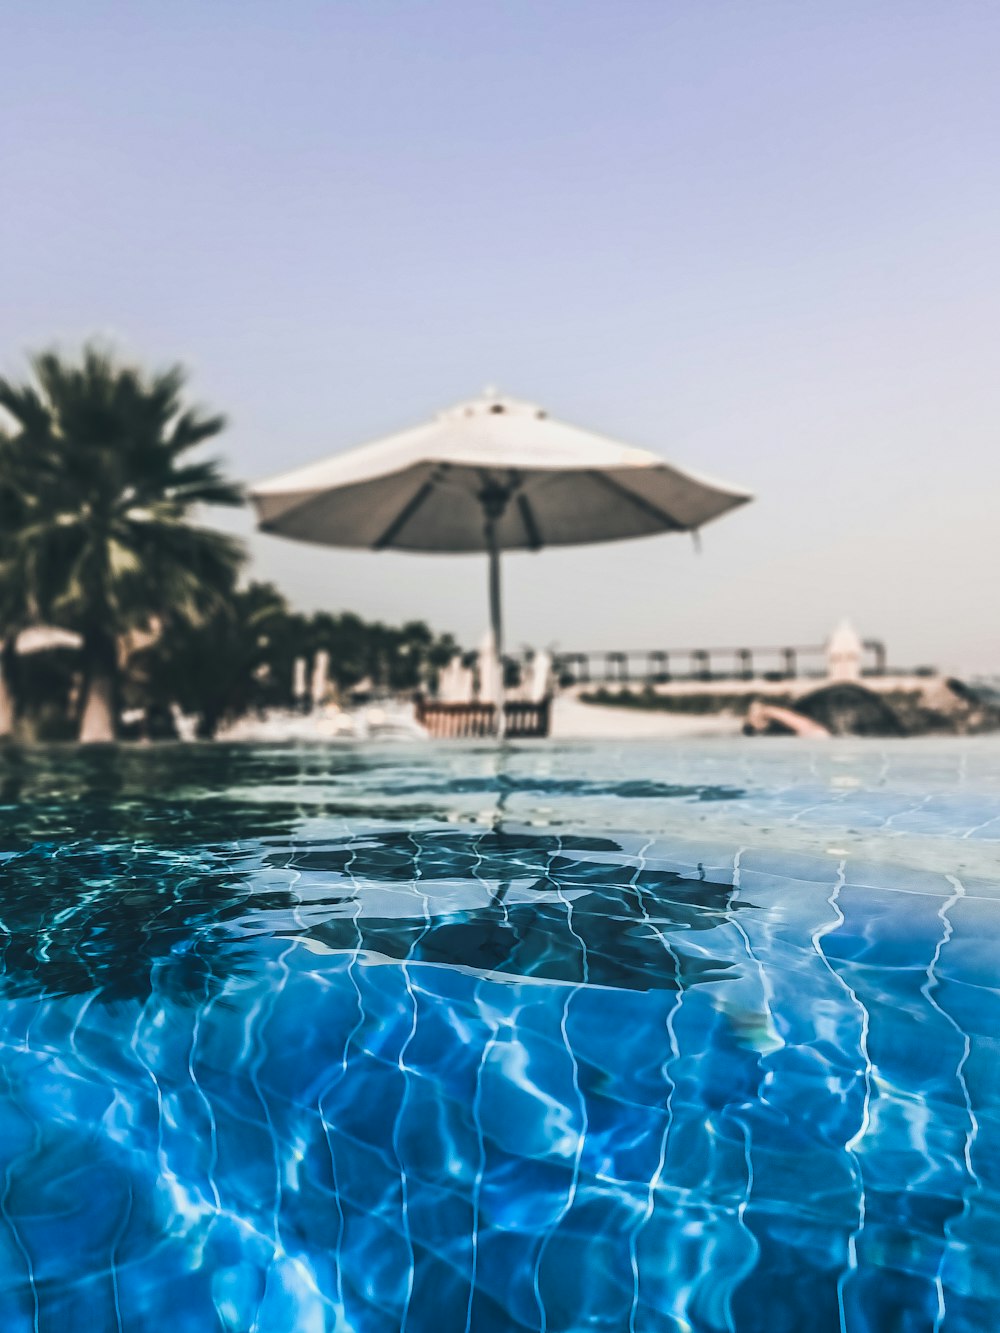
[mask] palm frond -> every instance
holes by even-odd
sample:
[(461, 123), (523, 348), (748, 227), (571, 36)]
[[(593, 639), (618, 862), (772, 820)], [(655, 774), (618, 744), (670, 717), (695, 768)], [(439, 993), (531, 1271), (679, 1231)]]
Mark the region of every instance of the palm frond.
[(188, 409), (180, 414), (173, 423), (167, 441), (168, 447), (174, 457), (222, 433), (228, 424), (226, 417), (220, 414), (212, 416), (203, 416), (193, 409)]
[(152, 374), (120, 361), (110, 349), (90, 342), (75, 359), (50, 348), (30, 358), (32, 379), (23, 385), (0, 379), (0, 405), (14, 425), (0, 440), (0, 607), (8, 600), (16, 572), (30, 582), (33, 601), (48, 614), (79, 624), (103, 625), (105, 634), (146, 620), (174, 604), (196, 607), (231, 593), (244, 555), (236, 539), (189, 523), (196, 506), (243, 503), (242, 489), (226, 477), (220, 461), (188, 458), (191, 450), (223, 431), (225, 419), (184, 404), (185, 372), (177, 365)]

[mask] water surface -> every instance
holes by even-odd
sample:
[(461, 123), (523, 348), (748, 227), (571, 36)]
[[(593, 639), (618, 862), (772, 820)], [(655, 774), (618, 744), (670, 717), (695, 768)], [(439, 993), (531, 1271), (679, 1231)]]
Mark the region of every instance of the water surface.
[(9, 753), (0, 758), (0, 1329), (10, 1330), (316, 1331), (469, 1330), (985, 1331), (1000, 1326), (1000, 901), (1000, 746), (982, 742), (579, 746), (242, 749), (215, 747)]

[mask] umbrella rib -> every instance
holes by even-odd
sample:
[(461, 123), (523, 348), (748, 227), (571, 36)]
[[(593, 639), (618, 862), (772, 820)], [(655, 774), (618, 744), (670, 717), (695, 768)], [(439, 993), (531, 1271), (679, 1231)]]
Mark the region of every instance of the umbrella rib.
[(543, 544), (532, 508), (528, 499), (523, 493), (517, 496), (517, 505), (524, 528), (528, 538), (530, 549), (537, 551), (541, 548)]
[(419, 490), (410, 498), (388, 526), (372, 545), (372, 549), (377, 550), (384, 549), (398, 536), (400, 532), (424, 503), (435, 488), (436, 478), (432, 477), (423, 483)]
[(606, 474), (595, 470), (589, 470), (588, 475), (595, 481), (624, 499), (668, 529), (676, 531), (687, 531), (686, 527), (666, 511), (631, 490), (620, 482)]

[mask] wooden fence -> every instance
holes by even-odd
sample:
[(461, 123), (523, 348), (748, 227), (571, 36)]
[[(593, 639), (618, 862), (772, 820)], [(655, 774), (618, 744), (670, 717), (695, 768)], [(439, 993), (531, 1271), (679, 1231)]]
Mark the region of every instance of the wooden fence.
[[(416, 718), (434, 738), (473, 738), (495, 736), (497, 729), (496, 706), (492, 703), (452, 703), (420, 698), (416, 703)], [(549, 733), (550, 719), (550, 700), (539, 702), (507, 701), (504, 706), (505, 729), (507, 737), (518, 739), (534, 739), (546, 737)]]

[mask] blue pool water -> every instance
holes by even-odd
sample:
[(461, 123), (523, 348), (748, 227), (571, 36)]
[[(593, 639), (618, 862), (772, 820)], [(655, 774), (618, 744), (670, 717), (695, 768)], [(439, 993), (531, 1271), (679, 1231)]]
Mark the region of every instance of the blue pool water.
[(0, 755), (0, 1330), (6, 1333), (390, 1331), (531, 1330), (990, 1333), (1000, 1321), (1000, 746), (986, 741), (893, 744), (749, 742), (675, 745), (312, 749), (169, 748), (115, 752), (46, 751)]

